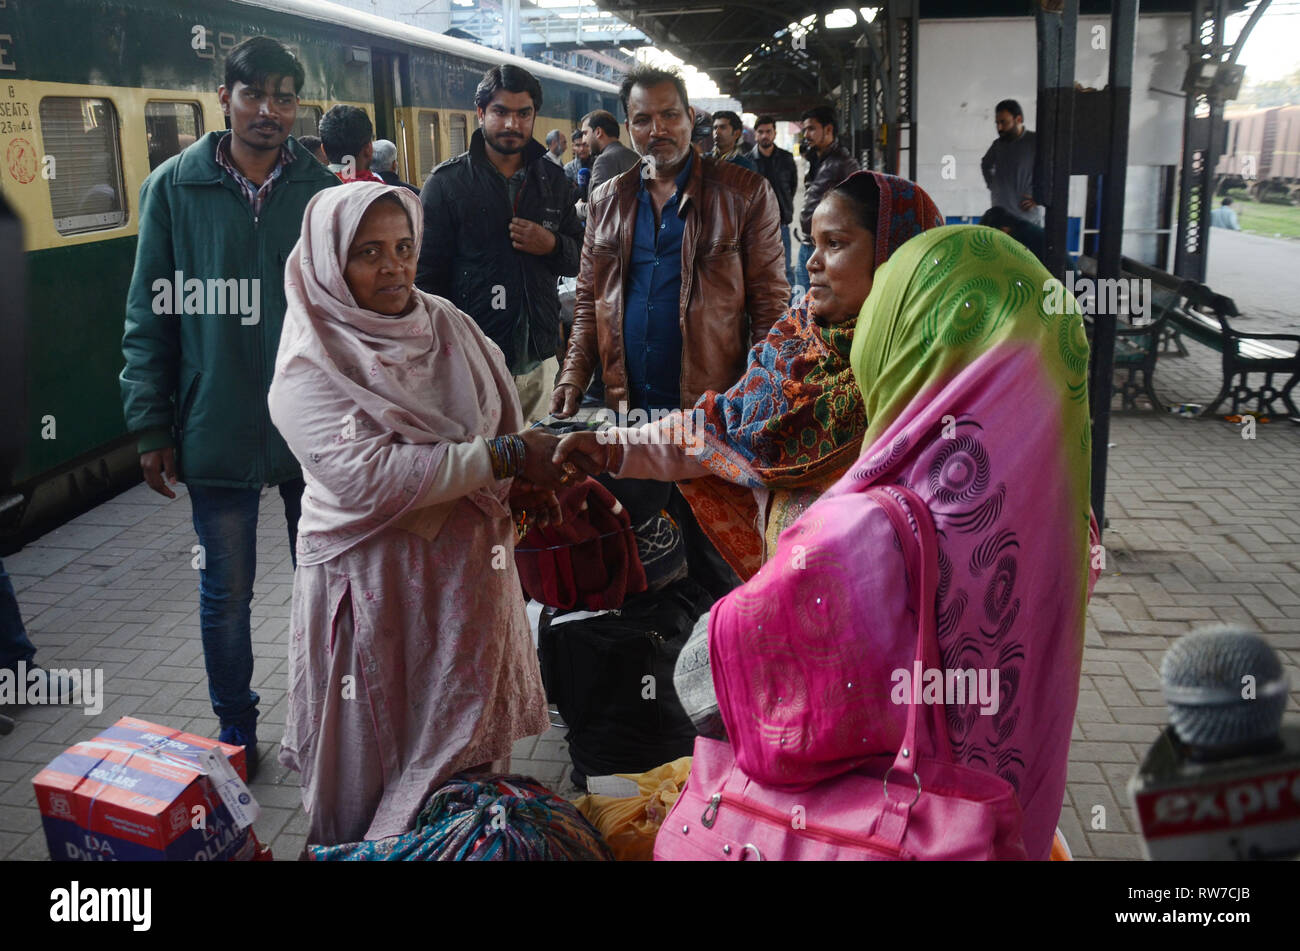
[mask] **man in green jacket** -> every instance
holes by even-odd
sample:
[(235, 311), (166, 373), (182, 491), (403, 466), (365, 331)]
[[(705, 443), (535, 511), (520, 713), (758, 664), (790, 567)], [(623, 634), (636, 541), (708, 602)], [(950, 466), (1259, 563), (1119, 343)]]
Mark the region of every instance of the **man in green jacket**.
[(144, 479), (152, 489), (171, 499), (177, 479), (187, 483), (198, 542), (193, 563), (200, 571), (200, 622), (211, 701), (221, 724), (220, 740), (246, 746), (250, 775), (256, 766), (257, 695), (251, 688), (253, 665), (250, 630), (259, 500), (263, 485), (278, 485), (284, 503), (292, 558), (304, 484), (298, 463), (270, 421), (267, 400), (285, 309), (282, 269), (299, 236), (306, 204), (321, 189), (340, 183), (290, 136), (305, 70), (289, 50), (271, 38), (258, 35), (233, 48), (225, 65), (225, 82), (217, 91), (231, 131), (210, 133), (154, 170), (141, 187), (137, 257), (127, 302), (123, 350), (126, 364), (120, 376), (127, 427), (137, 437)]

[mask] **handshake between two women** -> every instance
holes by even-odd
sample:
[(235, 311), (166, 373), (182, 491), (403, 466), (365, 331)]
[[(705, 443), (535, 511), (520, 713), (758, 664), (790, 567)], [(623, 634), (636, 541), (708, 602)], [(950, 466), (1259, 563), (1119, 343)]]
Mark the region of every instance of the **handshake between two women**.
[(529, 429), (488, 442), (495, 470), (499, 476), (514, 474), (509, 496), (510, 505), (516, 516), (526, 517), (530, 524), (544, 526), (562, 522), (562, 511), (556, 492), (563, 487), (574, 484), (586, 476), (617, 470), (621, 463), (622, 445), (604, 444), (595, 431), (576, 432), (559, 437), (539, 429)]

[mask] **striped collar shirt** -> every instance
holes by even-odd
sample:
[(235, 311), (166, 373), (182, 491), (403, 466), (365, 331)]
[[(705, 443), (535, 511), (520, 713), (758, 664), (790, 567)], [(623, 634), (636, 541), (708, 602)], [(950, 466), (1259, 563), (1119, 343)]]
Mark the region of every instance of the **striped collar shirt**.
[(284, 168), (294, 160), (293, 154), (287, 146), (282, 145), (279, 160), (260, 187), (247, 179), (236, 167), (231, 156), (231, 133), (227, 133), (218, 142), (215, 155), (216, 162), (229, 174), (240, 187), (245, 197), (249, 201), (255, 220), (260, 218), (262, 208), (270, 193), (275, 182), (281, 174)]

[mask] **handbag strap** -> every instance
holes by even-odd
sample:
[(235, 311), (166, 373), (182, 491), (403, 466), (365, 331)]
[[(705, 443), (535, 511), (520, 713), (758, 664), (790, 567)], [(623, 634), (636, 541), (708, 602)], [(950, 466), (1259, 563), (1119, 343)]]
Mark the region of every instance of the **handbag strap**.
[[(913, 590), (918, 592), (917, 616), (918, 626), (915, 659), (922, 671), (939, 668), (936, 611), (938, 560), (937, 535), (928, 505), (907, 487), (901, 485), (874, 486), (866, 491), (881, 507), (890, 520), (899, 539)], [(874, 834), (901, 850), (913, 809), (922, 794), (916, 743), (921, 703), (914, 663), (912, 683), (913, 693), (909, 704), (904, 739), (893, 764), (884, 776), (885, 803), (878, 814)], [(941, 699), (931, 706), (933, 723), (931, 748), (933, 757), (944, 762), (952, 761), (946, 726), (946, 711)], [(889, 780), (895, 779), (894, 791), (890, 793)]]
[(920, 707), (928, 705), (932, 723), (930, 753), (932, 757), (943, 762), (952, 762), (951, 748), (947, 738), (946, 710), (942, 697), (934, 704), (920, 704), (920, 680), (915, 676), (918, 663), (922, 672), (941, 668), (941, 657), (937, 637), (937, 604), (938, 550), (937, 533), (929, 507), (915, 492), (903, 485), (872, 486), (867, 492), (880, 506), (890, 520), (900, 541), (912, 590), (918, 593), (917, 613), (918, 625), (913, 668), (909, 673), (913, 694), (910, 702), (903, 742), (896, 757), (893, 770), (909, 775), (915, 772), (918, 754), (916, 742), (920, 720)]

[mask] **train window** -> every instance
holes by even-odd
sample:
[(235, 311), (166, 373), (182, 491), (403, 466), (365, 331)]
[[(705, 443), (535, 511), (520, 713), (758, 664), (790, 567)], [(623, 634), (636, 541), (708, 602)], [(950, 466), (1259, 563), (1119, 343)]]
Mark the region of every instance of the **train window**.
[(204, 133), (199, 104), (190, 102), (148, 101), (145, 107), (145, 118), (149, 160), (151, 171), (168, 158), (194, 143)]
[(422, 110), (417, 113), (418, 169), (418, 180), (423, 182), (431, 172), (441, 161), (439, 134), (439, 117), (436, 112), (429, 110)]
[(109, 100), (100, 98), (46, 97), (39, 104), (44, 151), (53, 158), (56, 173), (50, 177), (49, 184), (55, 229), (61, 234), (73, 234), (121, 226), (127, 220), (121, 167), (119, 127), (115, 108)]
[(322, 115), (322, 109), (317, 106), (299, 104), (297, 115), (291, 133), (297, 140), (306, 135), (319, 136), (319, 125)]
[(467, 139), (467, 123), (466, 118), (463, 114), (459, 115), (453, 114), (450, 118), (449, 133), (450, 143), (450, 151), (453, 156), (460, 155), (468, 149)]

